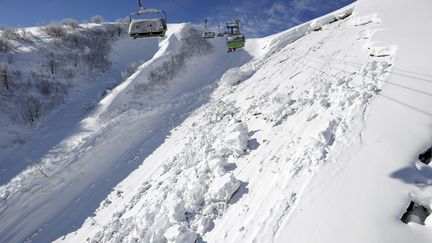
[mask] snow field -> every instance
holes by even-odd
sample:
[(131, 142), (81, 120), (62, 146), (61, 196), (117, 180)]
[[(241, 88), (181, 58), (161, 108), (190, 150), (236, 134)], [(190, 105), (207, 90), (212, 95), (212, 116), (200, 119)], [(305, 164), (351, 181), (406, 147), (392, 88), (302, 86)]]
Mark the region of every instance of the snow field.
[(253, 66), (260, 67), (252, 77), (220, 97), (226, 102), (232, 101), (238, 107), (241, 118), (255, 134), (251, 139), (255, 139), (261, 145), (237, 163), (237, 169), (233, 172), (239, 179), (248, 183), (248, 192), (236, 204), (231, 206), (221, 219), (217, 220), (215, 229), (205, 235), (204, 239), (213, 242), (285, 242), (291, 238), (279, 238), (280, 230), (284, 228), (308, 184), (326, 163), (336, 163), (341, 156), (360, 139), (360, 131), (367, 113), (367, 106), (380, 90), (390, 69), (393, 57), (375, 58), (368, 55), (368, 50), (363, 47), (369, 41), (357, 38), (369, 27), (353, 26), (352, 18), (321, 27), (321, 31), (313, 32), (277, 51), (261, 65), (259, 60)]
[[(245, 48), (251, 55), (262, 54), (243, 66), (228, 70), (223, 76), (209, 103), (197, 110), (180, 126), (173, 130), (171, 136), (135, 171), (113, 191), (92, 217), (88, 218), (82, 228), (60, 239), (70, 242), (84, 241), (193, 242), (200, 240), (212, 242), (270, 242), (277, 239), (281, 230), (285, 227), (309, 183), (325, 164), (337, 162), (342, 153), (359, 140), (368, 105), (380, 90), (391, 66), (392, 56), (372, 57), (365, 46), (370, 40), (363, 35), (371, 23), (356, 26), (349, 16), (353, 9), (341, 11), (326, 19), (317, 31), (312, 31), (309, 24), (301, 30), (297, 29), (262, 40), (251, 41), (252, 46), (266, 47), (267, 52)], [(151, 175), (145, 168), (154, 163)], [(119, 197), (117, 191), (131, 190)], [(136, 185), (142, 185), (141, 189), (137, 189)]]
[[(426, 226), (414, 223), (405, 224), (400, 220), (411, 200), (427, 208), (431, 206), (431, 167), (413, 158), (430, 145), (430, 73), (428, 65), (430, 34), (427, 28), (431, 3), (425, 0), (409, 5), (403, 0), (362, 1), (278, 34), (264, 38), (247, 40), (246, 47), (227, 56), (223, 39), (203, 40), (193, 26), (186, 24), (170, 25), (168, 36), (160, 41), (158, 51), (127, 80), (112, 90), (76, 128), (64, 133), (64, 139), (41, 155), (41, 159), (0, 188), (0, 242), (6, 242), (95, 242), (390, 242), (430, 242), (431, 215), (424, 220)], [(137, 51), (128, 48), (127, 40), (121, 44), (123, 65)]]
[[(161, 48), (150, 61), (142, 65), (132, 77), (114, 89), (92, 110), (91, 114), (70, 130), (65, 130), (65, 137), (55, 146), (47, 151), (37, 165), (26, 169), (5, 185), (0, 188), (1, 201), (0, 208), (1, 217), (9, 224), (0, 224), (0, 241), (25, 241), (44, 242), (53, 240), (78, 228), (93, 212), (115, 185), (139, 166), (139, 162), (145, 158), (164, 141), (170, 130), (184, 120), (189, 113), (206, 102), (215, 86), (214, 81), (234, 65), (241, 65), (251, 58), (246, 52), (239, 52), (237, 56), (226, 57), (224, 52), (206, 56), (199, 47), (196, 52), (186, 53), (178, 50), (190, 50), (190, 42), (184, 41), (197, 33), (189, 25), (182, 24), (170, 26), (171, 33), (160, 44)], [(154, 80), (148, 75), (168, 61), (168, 68), (172, 67), (171, 57), (178, 57), (179, 70), (169, 69), (168, 76), (158, 74)], [(156, 82), (148, 92), (140, 93), (135, 92), (137, 84), (151, 82)], [(139, 56), (135, 50), (124, 45), (121, 53), (134, 57)], [(243, 143), (233, 140), (230, 148), (239, 148)], [(223, 191), (219, 191), (214, 187), (214, 195), (220, 198), (224, 197)], [(223, 40), (212, 42), (218, 48), (224, 46)], [(155, 44), (150, 39), (142, 45)], [(223, 66), (219, 61), (224, 57)], [(104, 200), (103, 205), (110, 203)]]

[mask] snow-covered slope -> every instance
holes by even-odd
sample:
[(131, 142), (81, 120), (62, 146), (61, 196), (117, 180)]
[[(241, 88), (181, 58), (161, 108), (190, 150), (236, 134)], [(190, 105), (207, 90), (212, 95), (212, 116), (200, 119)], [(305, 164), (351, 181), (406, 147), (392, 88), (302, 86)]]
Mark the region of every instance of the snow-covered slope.
[[(174, 131), (168, 140), (143, 162), (142, 166), (121, 183), (79, 230), (62, 239), (70, 242), (87, 240), (94, 241), (193, 242), (197, 239), (209, 242), (286, 242), (303, 235), (310, 236), (308, 227), (297, 228), (296, 233), (286, 234), (291, 228), (291, 215), (302, 211), (302, 205), (311, 202), (304, 198), (315, 186), (316, 178), (331, 176), (328, 170), (332, 168), (337, 171), (346, 166), (349, 158), (360, 149), (362, 140), (361, 135), (370, 102), (380, 93), (391, 67), (396, 48), (392, 46), (373, 47), (371, 39), (375, 28), (380, 28), (380, 21), (375, 14), (348, 16), (351, 12), (349, 8), (274, 36), (249, 42), (246, 50), (256, 58), (239, 68), (232, 69), (225, 73), (209, 103), (199, 109)], [(353, 242), (356, 238), (350, 238), (347, 242)], [(332, 180), (320, 181), (324, 184)]]
[[(176, 126), (194, 109), (207, 101), (212, 90), (215, 86), (214, 81), (232, 66), (241, 65), (251, 59), (250, 55), (245, 52), (226, 58), (224, 51), (208, 55), (214, 48), (223, 49), (223, 40), (216, 41), (213, 47), (201, 39), (199, 33), (187, 24), (171, 25), (166, 39), (160, 43), (160, 48), (151, 60), (147, 62), (128, 80), (117, 87), (99, 103), (90, 116), (83, 119), (64, 136), (62, 140), (45, 152), (37, 164), (28, 168), (19, 174), (8, 183), (0, 187), (0, 214), (3, 222), (0, 226), (0, 241), (13, 242), (25, 240), (33, 240), (39, 242), (51, 241), (81, 225), (84, 219), (89, 216), (117, 183), (127, 176), (155, 149), (161, 144), (172, 128)], [(148, 46), (135, 45), (136, 49), (129, 43), (122, 54), (134, 56), (134, 52), (140, 52), (139, 48), (150, 48), (154, 40), (138, 40)], [(190, 50), (196, 40), (202, 48)], [(152, 72), (157, 79), (150, 78)], [(144, 84), (148, 84), (147, 89), (143, 89)]]
[[(0, 242), (28, 241), (43, 242), (54, 240), (61, 242), (409, 242), (431, 242), (431, 229), (426, 226), (401, 223), (400, 217), (410, 200), (409, 193), (425, 204), (432, 195), (427, 185), (431, 180), (429, 167), (423, 166), (420, 174), (414, 164), (416, 154), (430, 144), (431, 71), (427, 67), (429, 32), (421, 35), (423, 39), (415, 45), (416, 38), (405, 39), (408, 32), (414, 37), (421, 30), (427, 30), (429, 1), (418, 1), (408, 13), (402, 0), (391, 1), (396, 7), (388, 9), (389, 1), (363, 0), (353, 5), (281, 33), (261, 39), (248, 40), (245, 48), (229, 55), (225, 53), (223, 38), (204, 42), (192, 25), (169, 25), (170, 32), (153, 58), (141, 66), (136, 73), (105, 97), (91, 115), (81, 121), (78, 129), (51, 149), (37, 165), (24, 171), (0, 189)], [(401, 23), (399, 15), (408, 15)]]
[(298, 208), (284, 224), (283, 229), (275, 241), (284, 242), (288, 239), (293, 242), (370, 242), (374, 243), (387, 242), (432, 242), (432, 230), (431, 225), (426, 226), (413, 223), (406, 225), (399, 220), (412, 199), (430, 207), (432, 202), (432, 171), (430, 167), (423, 165), (417, 160), (417, 156), (432, 144), (432, 71), (430, 67), (432, 33), (430, 26), (432, 2), (424, 0), (409, 3), (399, 0), (382, 0), (378, 1), (362, 0), (356, 4), (356, 15), (376, 14), (382, 22), (374, 31), (373, 41), (375, 46), (397, 45), (397, 55), (391, 72), (380, 93), (372, 103), (361, 136), (360, 150), (345, 160), (345, 165), (340, 167), (336, 165), (325, 168), (311, 184)]
[[(78, 123), (87, 116), (100, 100), (105, 90), (110, 89), (121, 83), (122, 73), (131, 63), (148, 61), (158, 50), (158, 40), (154, 39), (144, 42), (134, 42), (129, 36), (123, 35), (106, 44), (113, 48), (109, 53), (109, 59), (112, 64), (104, 73), (98, 71), (88, 72), (85, 67), (85, 62), (77, 56), (77, 67), (70, 67), (68, 56), (79, 48), (86, 49), (85, 34), (88, 26), (84, 25), (78, 30), (69, 32), (61, 41), (48, 36), (42, 31), (43, 27), (25, 29), (28, 36), (26, 41), (16, 42), (17, 49), (10, 66), (19, 73), (23, 80), (19, 82), (13, 76), (9, 79), (14, 83), (10, 91), (11, 95), (7, 95), (2, 91), (0, 100), (6, 96), (7, 100), (2, 100), (2, 111), (0, 115), (0, 166), (0, 185), (8, 182), (24, 169), (32, 163), (37, 163), (45, 154), (49, 150), (63, 139), (76, 132)], [(11, 120), (7, 114), (19, 114), (22, 108), (20, 104), (26, 96), (35, 97), (41, 100), (45, 99), (50, 101), (50, 108), (42, 107), (40, 117), (32, 124), (23, 124), (20, 119)], [(60, 70), (54, 75), (47, 76), (46, 57), (48, 51), (56, 51), (56, 58), (67, 64), (58, 64)], [(77, 42), (81, 44), (71, 51), (69, 46), (59, 47), (52, 43), (68, 40), (78, 34)], [(40, 80), (32, 80), (33, 76), (38, 76), (47, 83), (47, 87), (41, 89)], [(65, 78), (66, 69), (73, 72), (74, 78)], [(101, 28), (107, 28), (108, 25), (93, 25), (94, 30)], [(43, 95), (38, 94), (39, 89), (49, 94)], [(59, 89), (66, 86), (66, 91)]]

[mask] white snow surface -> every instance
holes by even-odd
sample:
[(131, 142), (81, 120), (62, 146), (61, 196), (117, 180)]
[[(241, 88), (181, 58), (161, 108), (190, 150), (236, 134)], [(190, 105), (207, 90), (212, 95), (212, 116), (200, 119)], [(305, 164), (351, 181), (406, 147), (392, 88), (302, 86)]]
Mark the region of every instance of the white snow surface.
[[(416, 156), (431, 144), (432, 71), (428, 67), (432, 34), (428, 26), (432, 4), (426, 0), (418, 0), (408, 11), (403, 0), (362, 1), (281, 33), (264, 38), (248, 40), (245, 48), (230, 54), (225, 53), (224, 40), (217, 38), (201, 44), (204, 48), (188, 49), (195, 28), (186, 24), (170, 25), (166, 38), (161, 41), (155, 55), (100, 102), (94, 112), (80, 121), (79, 126), (60, 142), (48, 150), (35, 165), (26, 169), (0, 188), (0, 242), (171, 242), (432, 242), (430, 216), (425, 225), (405, 224), (399, 219), (412, 198), (430, 207), (432, 195), (430, 167), (417, 163)], [(161, 75), (172, 69), (168, 79), (155, 79)], [(123, 52), (138, 52), (132, 48)], [(180, 64), (174, 70), (171, 64)]]

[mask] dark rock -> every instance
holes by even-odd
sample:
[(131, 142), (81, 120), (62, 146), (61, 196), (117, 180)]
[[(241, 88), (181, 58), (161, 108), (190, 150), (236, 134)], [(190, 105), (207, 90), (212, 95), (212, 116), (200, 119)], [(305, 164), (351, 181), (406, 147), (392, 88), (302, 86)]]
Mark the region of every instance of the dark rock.
[(425, 152), (421, 153), (418, 157), (419, 160), (425, 164), (429, 165), (431, 162), (432, 146), (428, 148)]
[(415, 202), (411, 201), (406, 211), (402, 217), (401, 220), (405, 223), (407, 224), (411, 222), (417, 223), (423, 225), (425, 224), (425, 221), (428, 216), (432, 213), (431, 209), (420, 204)]

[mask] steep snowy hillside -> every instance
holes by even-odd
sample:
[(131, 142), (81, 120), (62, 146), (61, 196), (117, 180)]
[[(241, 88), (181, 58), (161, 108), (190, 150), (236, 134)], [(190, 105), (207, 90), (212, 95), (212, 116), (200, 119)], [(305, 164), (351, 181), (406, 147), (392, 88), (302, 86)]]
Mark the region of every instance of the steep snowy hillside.
[[(82, 119), (56, 141), (54, 145), (43, 147), (44, 151), (39, 161), (16, 176), (8, 183), (0, 187), (0, 215), (2, 219), (0, 226), (0, 241), (13, 242), (27, 240), (42, 242), (51, 241), (81, 225), (86, 217), (90, 216), (111, 189), (138, 167), (145, 158), (164, 141), (171, 129), (181, 123), (190, 112), (209, 100), (209, 95), (216, 85), (215, 81), (227, 70), (234, 66), (243, 64), (251, 59), (250, 55), (245, 52), (227, 58), (225, 52), (214, 52), (224, 48), (224, 40), (219, 40), (212, 44), (202, 40), (199, 32), (189, 25), (169, 25), (170, 30), (154, 57), (139, 68), (135, 74), (110, 92), (86, 118)], [(124, 48), (120, 60), (126, 60), (128, 55), (133, 56), (140, 52), (140, 48), (151, 48), (154, 39), (131, 42), (127, 45), (135, 44), (137, 48)]]
[[(151, 59), (158, 49), (158, 40), (150, 40), (146, 42), (135, 42), (126, 35), (123, 26), (118, 24), (82, 25), (73, 29), (60, 25), (53, 25), (9, 31), (18, 35), (5, 39), (14, 44), (11, 64), (2, 62), (3, 57), (0, 53), (0, 65), (6, 65), (7, 69), (4, 73), (0, 68), (0, 100), (2, 104), (0, 112), (0, 178), (0, 185), (8, 182), (26, 167), (38, 162), (46, 152), (66, 137), (74, 133), (79, 122), (88, 115), (100, 100), (105, 90), (110, 89), (121, 83), (122, 79), (121, 75), (132, 62), (143, 62)], [(61, 32), (60, 37), (53, 37), (48, 30), (54, 29)], [(90, 70), (89, 64), (94, 59), (105, 64), (98, 64)], [(9, 85), (9, 89), (5, 89), (3, 79), (6, 75)], [(109, 30), (113, 29), (122, 33), (115, 32), (115, 38)], [(53, 75), (50, 69), (50, 62), (55, 71)], [(0, 31), (0, 41), (5, 32)], [(107, 42), (102, 45), (97, 45), (99, 41)], [(34, 119), (31, 123), (28, 118)]]
[[(370, 208), (354, 203), (355, 198), (364, 203), (369, 200), (368, 196), (376, 196), (371, 201), (383, 200), (386, 195), (366, 194), (360, 199), (353, 195), (343, 194), (338, 201), (334, 200), (342, 186), (348, 194), (351, 188), (339, 183), (347, 177), (355, 183), (366, 184), (368, 172), (360, 174), (345, 173), (356, 153), (364, 148), (364, 137), (369, 106), (391, 83), (385, 80), (391, 71), (397, 47), (395, 41), (374, 44), (371, 37), (382, 27), (380, 16), (372, 9), (366, 12), (361, 5), (353, 14), (350, 7), (276, 35), (262, 39), (249, 41), (246, 50), (254, 59), (242, 66), (228, 70), (220, 80), (208, 103), (196, 111), (174, 130), (168, 139), (144, 161), (141, 166), (117, 186), (79, 230), (59, 239), (59, 241), (122, 242), (254, 242), (381, 242), (385, 240), (405, 242), (407, 238), (427, 242), (431, 237), (417, 237), (410, 232), (413, 226), (403, 224), (399, 219), (408, 199), (393, 202), (393, 212), (383, 215), (376, 210), (386, 210), (390, 202)], [(382, 170), (378, 162), (373, 165), (364, 165), (365, 170)], [(392, 235), (392, 225), (396, 225), (400, 233)], [(353, 184), (354, 193), (365, 188)], [(382, 177), (392, 180), (390, 170)], [(375, 154), (368, 154), (362, 159), (370, 159)], [(425, 232), (431, 230), (424, 227), (418, 230)], [(348, 227), (352, 233), (342, 233)], [(369, 221), (374, 221), (372, 228)], [(306, 208), (311, 211), (303, 213)]]
[[(109, 92), (87, 116), (76, 118), (76, 125), (39, 152), (36, 164), (22, 171), (0, 189), (0, 242), (214, 242), (432, 242), (431, 215), (424, 224), (404, 224), (400, 219), (412, 200), (430, 209), (432, 195), (430, 167), (416, 160), (417, 155), (431, 145), (432, 72), (428, 66), (431, 49), (428, 45), (432, 39), (428, 24), (430, 4), (427, 0), (419, 0), (408, 8), (403, 0), (362, 0), (348, 7), (275, 35), (260, 39), (248, 40), (245, 48), (230, 54), (226, 53), (224, 39), (203, 40), (195, 27), (187, 24), (170, 25), (166, 38), (162, 39), (152, 58), (139, 67), (131, 77)], [(139, 50), (124, 48), (121, 57), (126, 58)], [(138, 40), (144, 45), (152, 40)]]
[(424, 226), (416, 223), (404, 224), (400, 220), (412, 200), (428, 208), (432, 208), (432, 167), (423, 164), (416, 158), (432, 144), (432, 71), (430, 67), (432, 32), (430, 26), (432, 2), (425, 0), (416, 1), (411, 4), (401, 0), (361, 0), (356, 5), (356, 15), (376, 14), (383, 22), (380, 26), (371, 30), (375, 32), (373, 38), (375, 46), (397, 45), (397, 55), (391, 72), (380, 93), (372, 103), (362, 133), (358, 152), (343, 160), (344, 166), (328, 166), (312, 181), (303, 198), (289, 219), (285, 221), (280, 234), (275, 238), (275, 242), (284, 242), (288, 239), (293, 242), (370, 242), (374, 243), (389, 242), (432, 242), (431, 215)]

